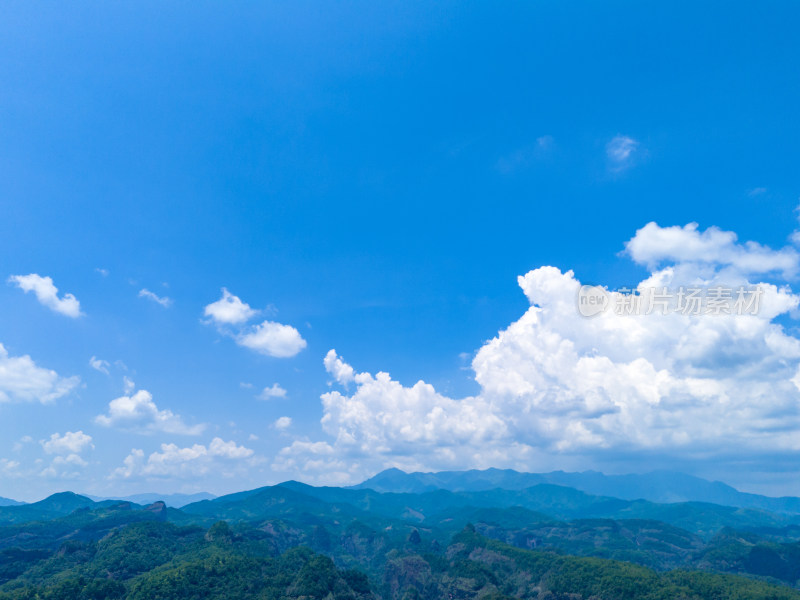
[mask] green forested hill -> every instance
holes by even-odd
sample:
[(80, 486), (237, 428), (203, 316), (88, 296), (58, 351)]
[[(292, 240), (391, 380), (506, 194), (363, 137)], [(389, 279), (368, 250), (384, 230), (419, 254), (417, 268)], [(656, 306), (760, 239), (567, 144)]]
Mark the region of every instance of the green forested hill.
[[(181, 527), (161, 521), (140, 521), (116, 528), (97, 541), (67, 542), (47, 558), (30, 555), (27, 568), (0, 586), (0, 600), (72, 600), (295, 599), (362, 600), (383, 598), (387, 600), (456, 598), (463, 599), (504, 599), (511, 598), (589, 600), (745, 600), (800, 600), (800, 591), (738, 576), (685, 571), (658, 572), (645, 567), (612, 560), (568, 556), (546, 551), (523, 550), (482, 536), (470, 525), (454, 536), (447, 547), (437, 547), (415, 532), (397, 544), (376, 543), (368, 528), (353, 530), (338, 538), (312, 531), (310, 542), (328, 546), (328, 556), (303, 545), (276, 554), (273, 534), (264, 525), (232, 527), (222, 521), (209, 528)], [(364, 561), (365, 569), (346, 568), (336, 562)]]
[(69, 492), (61, 492), (35, 503), (27, 504), (20, 504), (0, 506), (0, 524), (22, 523), (37, 520), (51, 519), (67, 515), (78, 509), (93, 506), (97, 504), (87, 497)]
[(188, 505), (181, 509), (184, 513), (211, 518), (242, 520), (264, 519), (301, 513), (324, 513), (335, 510), (361, 519), (378, 518), (398, 519), (425, 524), (460, 515), (466, 511), (480, 508), (491, 509), (525, 508), (559, 520), (570, 520), (588, 518), (657, 520), (709, 539), (723, 527), (742, 528), (785, 528), (800, 524), (800, 516), (699, 502), (686, 502), (662, 504), (641, 500), (625, 500), (604, 496), (596, 496), (563, 486), (542, 484), (519, 490), (494, 489), (475, 492), (455, 492), (437, 490), (420, 493), (381, 493), (368, 489), (349, 489), (326, 487), (313, 487), (293, 481)]
[[(797, 526), (772, 513), (698, 503), (659, 504), (594, 496), (559, 486), (544, 485), (526, 489), (455, 493), (441, 490), (419, 494), (313, 487), (291, 482), (171, 509), (160, 502), (146, 507), (126, 502), (97, 502), (72, 494), (56, 495), (0, 526), (0, 600), (32, 599), (330, 598), (404, 600), (416, 598), (522, 598), (578, 600), (657, 599), (799, 598), (800, 552)], [(668, 521), (688, 524), (686, 529)]]

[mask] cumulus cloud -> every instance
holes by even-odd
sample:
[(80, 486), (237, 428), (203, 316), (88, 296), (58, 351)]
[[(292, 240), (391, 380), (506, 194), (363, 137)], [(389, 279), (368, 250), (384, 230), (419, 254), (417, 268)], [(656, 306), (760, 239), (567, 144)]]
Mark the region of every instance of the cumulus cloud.
[(294, 356), (306, 347), (307, 343), (302, 337), (298, 330), (291, 326), (269, 321), (264, 322), (235, 337), (237, 344), (268, 356), (280, 358), (289, 358)]
[(81, 431), (72, 432), (68, 431), (62, 435), (57, 433), (52, 434), (49, 439), (39, 441), (46, 454), (55, 455), (48, 467), (40, 471), (40, 476), (50, 478), (61, 478), (65, 479), (79, 477), (81, 468), (89, 464), (81, 455), (85, 451), (94, 448), (91, 436)]
[(800, 265), (800, 254), (791, 246), (776, 251), (752, 241), (740, 245), (736, 233), (712, 227), (700, 232), (697, 223), (690, 223), (684, 226), (661, 227), (652, 221), (636, 232), (635, 236), (625, 244), (625, 252), (636, 262), (654, 271), (661, 265), (668, 264), (696, 269), (702, 267), (699, 276), (714, 277), (722, 268), (732, 272), (725, 273), (732, 277), (777, 273), (787, 278), (795, 277)]
[(8, 282), (14, 284), (26, 293), (32, 291), (41, 304), (54, 311), (72, 318), (76, 318), (82, 315), (79, 302), (73, 294), (66, 293), (60, 299), (58, 295), (58, 290), (50, 277), (43, 277), (34, 273), (27, 275), (16, 275), (9, 277)]
[(621, 171), (631, 166), (639, 150), (640, 145), (638, 141), (628, 136), (622, 135), (617, 135), (609, 141), (606, 147), (606, 154), (609, 164), (609, 168), (613, 171)]
[(268, 400), (276, 398), (282, 398), (286, 397), (287, 391), (283, 388), (277, 383), (276, 383), (271, 386), (265, 387), (261, 393), (258, 397), (263, 400)]
[[(223, 298), (206, 306), (203, 314), (208, 318), (206, 322), (216, 325), (220, 333), (234, 339), (238, 345), (268, 356), (279, 358), (289, 358), (295, 356), (308, 345), (297, 329), (291, 326), (267, 320), (260, 324), (247, 327), (244, 324), (259, 313), (236, 296), (231, 294), (226, 288), (222, 288)], [(236, 326), (233, 330), (228, 326)]]
[(61, 455), (55, 456), (48, 466), (39, 473), (39, 476), (48, 479), (73, 480), (81, 477), (83, 473), (83, 468), (90, 464), (78, 454), (70, 454), (68, 455)]
[(259, 313), (258, 311), (251, 308), (248, 304), (243, 302), (240, 298), (230, 293), (226, 288), (222, 288), (222, 297), (218, 300), (206, 306), (204, 310), (204, 315), (212, 320), (215, 324), (222, 325), (240, 325), (248, 321)]
[(40, 367), (27, 355), (15, 357), (10, 356), (4, 346), (0, 343), (0, 403), (15, 401), (37, 401), (45, 404), (50, 403), (68, 394), (80, 383), (80, 379), (76, 376), (64, 378), (59, 376), (55, 371)]
[(347, 484), (362, 478), (364, 471), (363, 465), (344, 456), (340, 450), (327, 442), (313, 442), (306, 440), (297, 440), (287, 447), (283, 448), (275, 459), (272, 466), (277, 471), (288, 472), (297, 474), (305, 481), (314, 481), (331, 485), (340, 485)]
[(325, 356), (323, 363), (327, 372), (333, 376), (336, 382), (345, 386), (354, 381), (355, 373), (353, 367), (341, 360), (333, 348)]
[(273, 425), (278, 431), (283, 431), (289, 428), (292, 424), (292, 419), (287, 416), (282, 416), (275, 421)]
[(142, 449), (133, 449), (123, 462), (123, 466), (116, 469), (112, 474), (112, 478), (130, 479), (135, 478), (189, 478), (201, 476), (210, 472), (223, 471), (228, 472), (238, 463), (254, 457), (254, 451), (231, 441), (227, 442), (216, 436), (207, 446), (200, 444), (182, 448), (172, 443), (161, 444), (159, 452), (154, 452), (146, 457)]
[(62, 435), (54, 432), (49, 439), (39, 441), (47, 454), (57, 454), (61, 455), (68, 454), (81, 454), (85, 449), (93, 448), (91, 436), (80, 430), (75, 432), (68, 431)]
[[(762, 298), (756, 314), (687, 315), (676, 312), (629, 315), (610, 310), (588, 319), (576, 309), (580, 282), (573, 272), (542, 266), (517, 279), (530, 305), (526, 312), (478, 350), (471, 363), (479, 393), (458, 399), (441, 394), (423, 380), (406, 387), (384, 373), (358, 372), (331, 350), (323, 365), (341, 388), (322, 395), (322, 427), (331, 439), (323, 441), (300, 440), (280, 451), (273, 468), (298, 472), (311, 480), (330, 483), (350, 482), (387, 466), (422, 469), (504, 466), (530, 470), (567, 465), (586, 467), (604, 460), (640, 460), (641, 456), (718, 458), (738, 453), (750, 460), (800, 451), (800, 341), (778, 321), (797, 310), (800, 300), (784, 283), (752, 279), (753, 275), (787, 275), (795, 272), (796, 255), (787, 249), (775, 250), (753, 243), (738, 244), (735, 234), (713, 228), (700, 233), (694, 224), (670, 229), (649, 223), (626, 244), (626, 254), (651, 270), (647, 278), (635, 286), (644, 299), (655, 290), (685, 286), (758, 286)], [(621, 305), (632, 297), (622, 291), (606, 291), (613, 306)]]
[(204, 424), (186, 425), (181, 417), (169, 410), (159, 410), (150, 393), (145, 390), (140, 390), (135, 393), (117, 398), (110, 402), (108, 413), (94, 418), (97, 424), (107, 427), (117, 427), (134, 431), (134, 432), (147, 434), (156, 432), (189, 435), (198, 435), (206, 429)]
[(157, 303), (167, 309), (173, 302), (169, 297), (161, 297), (149, 290), (144, 288), (139, 291), (138, 296), (142, 298), (145, 298)]

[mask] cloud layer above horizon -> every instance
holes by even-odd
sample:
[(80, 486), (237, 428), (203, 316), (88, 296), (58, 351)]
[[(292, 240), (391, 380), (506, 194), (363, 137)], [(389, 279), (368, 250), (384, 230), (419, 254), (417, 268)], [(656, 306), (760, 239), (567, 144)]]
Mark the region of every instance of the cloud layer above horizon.
[[(249, 446), (262, 438), (229, 422), (224, 439), (218, 422), (196, 422), (184, 403), (179, 414), (156, 403), (150, 391), (136, 388), (124, 364), (91, 357), (87, 367), (111, 380), (120, 374), (124, 392), (96, 408), (91, 422), (72, 423), (72, 431), (47, 433), (38, 446), (40, 456), (27, 465), (21, 457), (0, 459), (2, 475), (21, 480), (34, 474), (51, 481), (90, 480), (92, 467), (99, 466), (108, 485), (173, 481), (202, 486), (203, 478), (218, 474), (273, 478), (290, 477), (323, 484), (352, 484), (388, 467), (429, 470), (506, 467), (529, 471), (659, 462), (670, 465), (696, 460), (728, 469), (742, 460), (765, 471), (774, 461), (789, 463), (800, 449), (800, 341), (791, 328), (800, 311), (800, 298), (788, 286), (800, 273), (800, 253), (791, 245), (776, 250), (754, 242), (740, 242), (735, 233), (712, 227), (702, 230), (694, 223), (666, 228), (650, 222), (625, 243), (622, 255), (647, 270), (647, 276), (631, 286), (646, 303), (664, 291), (687, 288), (759, 290), (758, 303), (751, 311), (714, 314), (684, 314), (673, 309), (637, 313), (607, 310), (587, 319), (578, 306), (582, 283), (572, 271), (543, 265), (517, 278), (528, 301), (528, 310), (476, 350), (470, 366), (477, 393), (455, 398), (423, 380), (407, 386), (385, 372), (361, 372), (332, 349), (322, 359), (330, 389), (321, 396), (321, 435), (310, 436), (285, 402), (297, 398), (275, 380), (251, 399), (277, 413), (259, 433), (272, 438), (272, 451), (242, 445), (246, 433)], [(262, 313), (223, 288), (221, 298), (204, 307), (202, 320), (242, 348), (284, 363), (309, 345), (296, 328), (273, 321), (251, 322)], [(37, 365), (29, 355), (13, 356), (0, 343), (0, 404), (18, 402), (49, 404), (72, 394), (82, 382)], [(111, 464), (98, 462), (108, 430), (141, 437)], [(601, 289), (612, 305), (624, 306), (632, 297), (630, 291)], [(14, 445), (14, 453), (38, 447), (27, 434)], [(175, 443), (176, 436), (208, 436), (191, 445)], [(50, 278), (37, 276), (29, 281), (48, 283)]]
[[(736, 234), (713, 227), (701, 232), (694, 223), (681, 227), (662, 227), (650, 222), (625, 244), (625, 255), (649, 270), (649, 276), (635, 286), (645, 297), (654, 290), (688, 287), (759, 287), (761, 294), (757, 313), (689, 315), (676, 312), (633, 315), (607, 311), (593, 318), (581, 317), (576, 304), (581, 283), (573, 273), (545, 265), (517, 278), (530, 304), (529, 310), (477, 350), (471, 365), (481, 392), (468, 398), (450, 398), (421, 380), (408, 388), (384, 373), (359, 372), (331, 350), (323, 362), (337, 387), (322, 396), (322, 427), (331, 439), (294, 441), (280, 452), (272, 467), (324, 483), (351, 482), (390, 465), (409, 470), (502, 467), (530, 470), (550, 466), (554, 457), (596, 464), (604, 458), (650, 455), (688, 460), (718, 456), (729, 461), (748, 454), (750, 460), (800, 451), (800, 342), (780, 322), (797, 311), (800, 300), (784, 282), (797, 274), (800, 260), (794, 247), (774, 250), (752, 242), (739, 243)], [(611, 292), (611, 302), (625, 302), (621, 292)]]

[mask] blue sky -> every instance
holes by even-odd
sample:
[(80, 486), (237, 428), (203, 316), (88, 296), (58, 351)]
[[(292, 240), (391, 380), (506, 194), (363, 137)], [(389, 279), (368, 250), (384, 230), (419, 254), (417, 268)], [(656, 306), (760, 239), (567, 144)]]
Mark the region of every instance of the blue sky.
[[(659, 427), (686, 434), (700, 414), (755, 422), (745, 406), (781, 397), (763, 410), (785, 422), (786, 441), (772, 424), (755, 433), (743, 425), (691, 434), (697, 445), (667, 439), (648, 446), (626, 425), (614, 422), (593, 428), (593, 413), (550, 411), (567, 387), (568, 372), (525, 380), (542, 356), (522, 342), (498, 349), (485, 344), (516, 323), (572, 269), (574, 280), (616, 288), (641, 282), (666, 265), (704, 264), (706, 282), (735, 267), (733, 278), (797, 288), (797, 274), (769, 266), (745, 271), (733, 256), (754, 252), (747, 240), (770, 248), (757, 258), (792, 255), (798, 203), (797, 7), (789, 2), (670, 4), (529, 2), (349, 3), (78, 3), (67, 5), (14, 2), (0, 6), (0, 275), (0, 468), (0, 495), (29, 500), (63, 488), (98, 494), (149, 491), (231, 491), (292, 478), (331, 484), (357, 480), (387, 466), (430, 469), (506, 466), (530, 470), (595, 468), (610, 472), (673, 468), (728, 480), (748, 490), (795, 494), (797, 388), (768, 383), (767, 370), (752, 376), (753, 396), (709, 404), (689, 390), (682, 401), (712, 412), (669, 412)], [(736, 365), (782, 364), (784, 384), (797, 364), (795, 306), (792, 294), (756, 337), (728, 339), (745, 353)], [(698, 332), (608, 357), (618, 366), (646, 358), (659, 372), (731, 385), (723, 357), (669, 354)], [(579, 331), (554, 319), (542, 325), (589, 357), (603, 352), (603, 331)], [(236, 299), (241, 323), (216, 320), (205, 308), (223, 297), (223, 287)], [(514, 373), (487, 375), (472, 361), (497, 349)], [(358, 373), (391, 373), (387, 386), (337, 372), (332, 350)], [(669, 248), (637, 231), (652, 221), (675, 239)], [(677, 256), (676, 247), (712, 248), (713, 258)], [(521, 291), (517, 277), (545, 266), (556, 267), (561, 275), (539, 271)], [(594, 389), (629, 401), (617, 380)], [(494, 377), (517, 380), (525, 386), (499, 392)], [(709, 234), (710, 226), (738, 235), (739, 245)], [(635, 236), (650, 253), (625, 248)], [(583, 443), (576, 422), (597, 435)], [(474, 419), (498, 427), (475, 431)], [(59, 292), (48, 301), (48, 276)], [(533, 420), (510, 422), (521, 410)], [(422, 439), (400, 425), (426, 430)], [(441, 412), (458, 423), (436, 421)]]

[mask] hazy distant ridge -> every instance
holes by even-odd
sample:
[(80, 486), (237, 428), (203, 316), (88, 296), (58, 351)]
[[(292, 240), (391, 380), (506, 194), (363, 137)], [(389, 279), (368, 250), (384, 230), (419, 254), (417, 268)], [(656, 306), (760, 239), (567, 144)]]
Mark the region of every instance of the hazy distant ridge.
[(608, 475), (593, 471), (574, 473), (559, 471), (548, 473), (523, 473), (512, 470), (490, 469), (484, 470), (448, 471), (433, 473), (406, 473), (398, 469), (388, 469), (357, 485), (352, 489), (371, 489), (382, 492), (422, 493), (438, 489), (459, 492), (485, 491), (493, 489), (520, 490), (544, 483), (566, 486), (594, 495), (607, 496), (629, 500), (643, 499), (659, 503), (692, 502), (704, 502), (734, 507), (760, 509), (779, 513), (800, 514), (800, 497), (783, 497), (777, 498), (741, 492), (723, 482), (714, 482), (684, 474), (665, 471), (656, 471), (644, 474)]
[(124, 496), (99, 497), (89, 496), (92, 500), (99, 501), (107, 500), (126, 501), (141, 505), (148, 505), (158, 501), (162, 501), (168, 506), (174, 508), (180, 508), (186, 505), (204, 500), (211, 500), (217, 497), (215, 495), (205, 492), (201, 492), (190, 494), (183, 494), (179, 493), (171, 494), (143, 493)]

